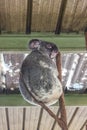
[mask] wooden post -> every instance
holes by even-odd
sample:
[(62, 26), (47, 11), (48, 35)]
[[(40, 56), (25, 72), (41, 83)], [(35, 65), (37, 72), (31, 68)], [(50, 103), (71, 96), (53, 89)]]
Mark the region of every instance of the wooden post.
[(87, 51), (87, 26), (84, 31), (85, 39), (86, 49)]
[(62, 25), (62, 22), (65, 10), (66, 6), (67, 0), (61, 0), (61, 2), (59, 14), (56, 27), (55, 34), (60, 34)]
[[(62, 120), (64, 124), (65, 125), (61, 127), (62, 129), (63, 130), (68, 130), (67, 123), (67, 119), (65, 106), (64, 93), (63, 93), (59, 99), (59, 104), (61, 116), (61, 120)], [(59, 52), (56, 58), (56, 62), (59, 75), (58, 78), (62, 83), (62, 77), (61, 64), (61, 53)]]
[(31, 32), (31, 28), (32, 16), (32, 10), (33, 0), (27, 0), (27, 9), (26, 22), (26, 34), (30, 34)]

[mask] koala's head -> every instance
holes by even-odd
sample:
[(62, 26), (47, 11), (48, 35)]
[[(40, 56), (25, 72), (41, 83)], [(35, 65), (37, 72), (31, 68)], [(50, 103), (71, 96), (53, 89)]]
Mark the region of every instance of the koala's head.
[(45, 55), (49, 56), (51, 58), (55, 58), (58, 53), (58, 49), (56, 45), (53, 43), (48, 42), (37, 39), (32, 39), (29, 43), (29, 49), (31, 49), (33, 51), (38, 50), (39, 51)]

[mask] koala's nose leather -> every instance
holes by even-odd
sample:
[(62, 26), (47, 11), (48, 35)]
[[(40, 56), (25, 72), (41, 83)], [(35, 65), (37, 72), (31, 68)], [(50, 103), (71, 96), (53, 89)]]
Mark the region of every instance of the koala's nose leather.
[(57, 54), (57, 51), (52, 51), (51, 56), (51, 58), (55, 58)]

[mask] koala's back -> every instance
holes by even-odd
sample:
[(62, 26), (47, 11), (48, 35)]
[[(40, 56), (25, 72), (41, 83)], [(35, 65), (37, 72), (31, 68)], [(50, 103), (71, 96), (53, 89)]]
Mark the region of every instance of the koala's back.
[[(58, 83), (57, 75), (58, 77), (57, 73), (57, 69), (55, 63), (48, 57), (42, 54), (38, 51), (33, 51), (30, 53), (31, 54), (27, 56), (23, 62), (21, 69), (21, 72), (26, 83), (28, 88), (31, 90), (38, 100), (41, 99), (45, 100), (43, 99), (46, 97), (47, 99), (47, 94), (52, 94), (53, 90), (55, 90), (55, 87), (58, 88), (58, 84), (60, 85), (59, 81)], [(22, 92), (25, 96), (26, 94), (26, 98), (32, 101), (32, 99), (26, 90), (25, 91), (24, 85), (22, 81), (22, 79), (20, 79), (21, 89)], [(59, 91), (61, 91), (61, 90), (59, 86)]]

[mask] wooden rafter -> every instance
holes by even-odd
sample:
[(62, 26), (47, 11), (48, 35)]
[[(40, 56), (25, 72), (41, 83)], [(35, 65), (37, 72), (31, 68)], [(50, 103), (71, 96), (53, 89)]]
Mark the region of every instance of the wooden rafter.
[(43, 108), (41, 107), (39, 118), (37, 128), (37, 130), (40, 130), (40, 126), (42, 118), (43, 112)]
[[(74, 22), (76, 11), (77, 10), (78, 4), (79, 3), (79, 0), (77, 0), (73, 2), (74, 3), (74, 6), (72, 10), (72, 13), (71, 13), (71, 20), (70, 20), (71, 21), (69, 25), (69, 30), (73, 30), (73, 27), (72, 26), (73, 24), (77, 24)], [(77, 20), (78, 21), (78, 20)], [(73, 22), (74, 22), (74, 23)]]
[(10, 130), (9, 117), (8, 112), (8, 108), (5, 108), (6, 117), (7, 125), (7, 130)]
[(26, 112), (26, 108), (23, 108), (23, 121), (22, 126), (22, 130), (25, 130), (25, 118)]
[(85, 130), (87, 130), (87, 125), (87, 120), (86, 120), (80, 129), (80, 130), (84, 130), (83, 129), (85, 126), (86, 128)]
[[(55, 120), (52, 126), (51, 130), (54, 130), (55, 129), (56, 121), (57, 120)], [(56, 115), (57, 115), (58, 118), (60, 112), (60, 108), (59, 108)]]
[(30, 34), (31, 32), (31, 27), (32, 15), (32, 10), (33, 0), (27, 0), (27, 10), (26, 23), (26, 34)]
[(56, 27), (55, 34), (60, 34), (62, 25), (62, 22), (64, 14), (66, 8), (67, 0), (61, 0), (61, 2), (59, 14)]
[(70, 120), (68, 124), (68, 129), (71, 124), (75, 116), (76, 115), (79, 108), (80, 107), (77, 107), (74, 112), (73, 115)]

